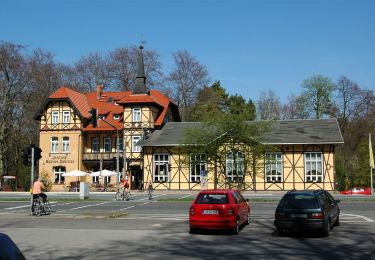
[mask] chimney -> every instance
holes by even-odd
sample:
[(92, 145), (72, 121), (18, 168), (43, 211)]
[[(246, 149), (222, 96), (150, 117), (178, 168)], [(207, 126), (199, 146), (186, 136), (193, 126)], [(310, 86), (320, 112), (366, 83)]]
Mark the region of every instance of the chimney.
[(102, 95), (103, 87), (103, 85), (97, 85), (96, 88), (97, 95), (97, 99), (100, 99)]

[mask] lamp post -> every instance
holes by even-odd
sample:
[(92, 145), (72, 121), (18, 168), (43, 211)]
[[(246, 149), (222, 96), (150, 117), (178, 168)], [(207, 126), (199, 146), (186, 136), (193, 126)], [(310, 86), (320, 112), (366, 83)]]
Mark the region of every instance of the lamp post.
[[(104, 119), (100, 119), (112, 127), (116, 130), (116, 189), (118, 188), (119, 184), (119, 149), (120, 145), (119, 140), (119, 133), (117, 128), (112, 124), (106, 120)], [(126, 161), (126, 158), (124, 158), (124, 161)]]

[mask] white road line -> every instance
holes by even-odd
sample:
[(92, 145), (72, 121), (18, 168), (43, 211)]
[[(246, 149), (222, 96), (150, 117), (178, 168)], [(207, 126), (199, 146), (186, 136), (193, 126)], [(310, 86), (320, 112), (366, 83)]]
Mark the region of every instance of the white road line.
[(73, 210), (85, 208), (94, 206), (106, 204), (111, 202), (101, 202), (103, 203), (92, 204), (78, 207), (64, 210), (59, 211), (55, 211), (58, 212), (73, 211)]
[[(346, 217), (357, 218), (361, 218), (367, 222), (375, 222), (373, 219), (363, 216), (359, 215), (349, 214), (341, 214), (341, 216), (345, 217), (345, 221), (346, 219)], [(341, 222), (341, 219), (340, 220)]]
[(191, 197), (193, 195), (189, 194), (187, 195), (186, 195), (180, 198), (181, 199), (188, 198), (186, 197)]

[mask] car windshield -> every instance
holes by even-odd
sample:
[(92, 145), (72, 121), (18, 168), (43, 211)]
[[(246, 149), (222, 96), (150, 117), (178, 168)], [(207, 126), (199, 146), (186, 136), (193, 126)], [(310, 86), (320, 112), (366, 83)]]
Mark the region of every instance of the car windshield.
[(227, 204), (228, 202), (227, 194), (207, 194), (203, 193), (199, 195), (196, 203), (199, 204)]
[(314, 195), (304, 194), (289, 194), (284, 196), (279, 205), (279, 207), (289, 209), (304, 209), (309, 208), (314, 209), (319, 207), (318, 204), (317, 200)]

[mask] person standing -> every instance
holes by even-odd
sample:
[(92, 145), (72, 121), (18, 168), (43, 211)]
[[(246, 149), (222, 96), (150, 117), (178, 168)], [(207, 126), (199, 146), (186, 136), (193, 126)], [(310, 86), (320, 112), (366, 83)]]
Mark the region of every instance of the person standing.
[(153, 187), (151, 180), (149, 180), (147, 187), (149, 198), (150, 201), (152, 199), (152, 195)]

